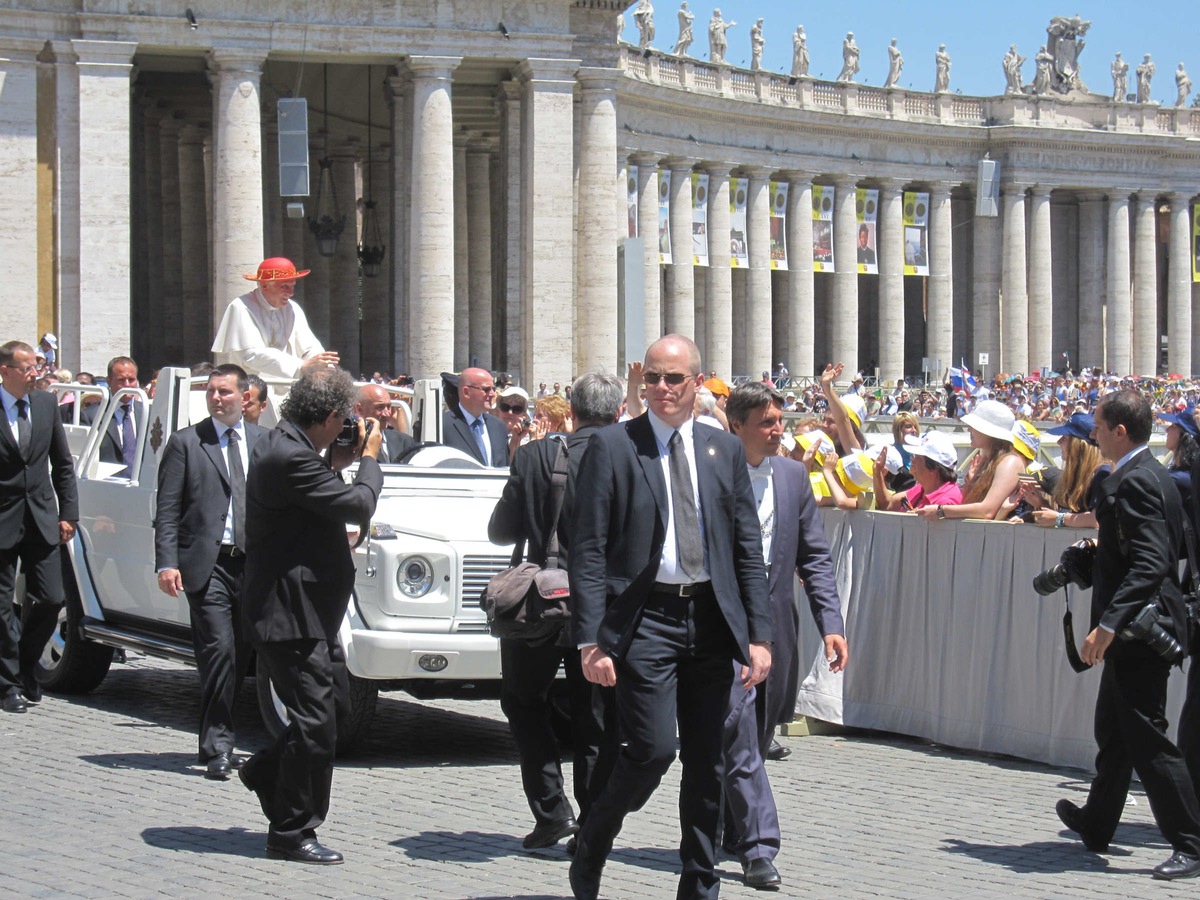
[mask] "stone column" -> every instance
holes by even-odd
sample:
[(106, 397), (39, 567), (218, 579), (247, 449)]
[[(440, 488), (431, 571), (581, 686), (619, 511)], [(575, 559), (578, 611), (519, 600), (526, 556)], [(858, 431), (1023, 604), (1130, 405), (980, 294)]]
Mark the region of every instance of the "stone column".
[[(181, 266), (183, 343), (184, 356), (177, 361), (186, 365), (209, 359), (213, 333), (209, 301), (209, 231), (205, 205), (206, 185), (204, 167), (204, 150), (205, 130), (194, 124), (186, 124), (178, 133), (178, 204)], [(157, 303), (161, 297), (156, 295), (152, 300)]]
[(1055, 369), (1052, 341), (1053, 331), (1053, 290), (1051, 250), (1050, 186), (1039, 184), (1032, 187), (1030, 194), (1030, 225), (1027, 291), (1029, 304), (1029, 367)]
[(974, 233), (972, 266), (973, 278), (973, 303), (972, 366), (978, 365), (978, 353), (988, 353), (989, 363), (984, 374), (989, 376), (1001, 370), (1001, 259), (1002, 253), (1001, 224), (998, 217), (974, 217), (973, 222)]
[(905, 296), (904, 287), (903, 200), (902, 183), (895, 178), (880, 182), (877, 246), (877, 261), (879, 269), (879, 359), (880, 377), (886, 382), (894, 382), (905, 375)]
[(665, 332), (681, 334), (695, 338), (695, 299), (693, 258), (691, 244), (691, 208), (692, 200), (691, 177), (694, 160), (674, 157), (663, 161), (671, 172), (670, 221), (673, 261), (667, 272), (667, 295), (664, 299)]
[(1003, 234), (1003, 250), (1001, 280), (1002, 302), (1002, 353), (995, 370), (1013, 373), (1029, 373), (1027, 269), (1026, 262), (1025, 184), (1009, 183), (1002, 188)]
[(21, 210), (20, 214), (6, 217), (0, 228), (0, 275), (3, 279), (7, 300), (0, 320), (5, 340), (18, 339), (34, 342), (38, 339), (38, 241), (33, 238), (37, 208), (38, 152), (37, 54), (41, 48), (39, 42), (16, 40), (5, 37), (0, 40), (0, 187), (12, 210)]
[(1132, 318), (1129, 193), (1118, 190), (1108, 195), (1108, 209), (1106, 347), (1105, 370), (1125, 374), (1132, 372)]
[(336, 191), (340, 213), (346, 217), (346, 226), (339, 239), (335, 253), (327, 261), (329, 268), (329, 341), (327, 348), (340, 354), (340, 365), (357, 378), (361, 370), (359, 288), (359, 266), (357, 254), (357, 199), (359, 195), (357, 172), (359, 150), (357, 141), (336, 144), (331, 154), (332, 163), (331, 174)]
[(659, 201), (658, 153), (635, 153), (630, 161), (638, 167), (638, 232), (643, 241), (644, 287), (644, 312), (645, 338), (647, 347), (663, 334), (661, 292), (661, 276), (659, 260), (658, 233)]
[(835, 176), (834, 241), (835, 266), (834, 281), (834, 308), (831, 315), (831, 342), (833, 362), (842, 361), (845, 365), (846, 371), (852, 375), (859, 370), (858, 349), (858, 300), (856, 195), (857, 177), (848, 175)]
[(211, 53), (214, 111), (212, 316), (215, 331), (231, 298), (243, 293), (247, 283), (241, 278), (242, 273), (254, 272), (264, 256), (263, 239), (263, 192), (261, 107), (259, 95), (260, 80), (265, 53), (237, 48), (215, 48)]
[(617, 248), (625, 223), (623, 185), (619, 188), (613, 177), (617, 164), (616, 86), (619, 75), (614, 69), (583, 67), (577, 75), (580, 86), (580, 147), (578, 165), (578, 194), (580, 208), (589, 212), (576, 217), (577, 249), (574, 358), (576, 373), (595, 371), (617, 372), (618, 356), (617, 275)]
[(408, 369), (416, 377), (432, 377), (454, 367), (454, 158), (451, 101), (451, 76), (461, 57), (410, 57), (408, 63), (413, 79), (411, 134), (412, 146), (411, 198), (409, 228), (409, 288)]
[[(161, 296), (163, 305), (165, 330), (162, 343), (165, 361), (174, 365), (191, 365), (185, 361), (187, 350), (187, 315), (184, 307), (182, 265), (182, 241), (179, 140), (182, 124), (178, 113), (168, 112), (159, 122), (159, 162), (160, 180), (157, 193), (161, 209), (162, 243), (162, 263)], [(210, 318), (211, 310), (205, 309), (205, 315)]]
[(1104, 262), (1104, 194), (1099, 191), (1077, 191), (1079, 211), (1078, 302), (1078, 331), (1079, 347), (1075, 369), (1102, 365), (1104, 357), (1104, 301), (1106, 284)]
[(503, 322), (502, 340), (504, 353), (502, 358), (508, 370), (519, 382), (530, 383), (533, 376), (520, 370), (523, 355), (522, 298), (523, 282), (522, 275), (521, 181), (522, 141), (519, 86), (514, 79), (500, 83), (495, 96), (501, 124), (500, 153), (502, 220), (503, 241), (496, 258), (503, 268), (501, 287), (497, 303), (502, 304)]
[(469, 302), (469, 271), (466, 166), (466, 135), (455, 134), (453, 147), (454, 165), (453, 185), (454, 201), (454, 370), (459, 371), (470, 365)]
[(1154, 192), (1143, 190), (1137, 196), (1134, 217), (1134, 237), (1132, 334), (1133, 345), (1130, 374), (1152, 376), (1157, 374), (1160, 345), (1160, 331), (1157, 319), (1157, 256), (1156, 197)]
[[(388, 227), (392, 214), (392, 202), (387, 169), (391, 159), (391, 143), (377, 140), (365, 149), (363, 180), (364, 186), (364, 198), (374, 203), (374, 210), (365, 209), (362, 242), (374, 246), (383, 245), (385, 254), (379, 273), (373, 277), (364, 277), (362, 283), (362, 313), (360, 339), (362, 351), (361, 369), (367, 375), (376, 370), (397, 374), (391, 351), (393, 327), (393, 299), (389, 274), (390, 263), (396, 249)], [(379, 228), (378, 237), (368, 228), (372, 211)], [(371, 137), (378, 138), (379, 125)], [(371, 163), (370, 170), (366, 170), (367, 160)]]
[(789, 182), (787, 220), (788, 271), (785, 280), (786, 329), (787, 333), (785, 362), (795, 376), (809, 376), (815, 372), (814, 297), (812, 262), (812, 177), (799, 171), (785, 171), (780, 176)]
[[(146, 286), (149, 300), (145, 327), (155, 339), (154, 355), (147, 362), (152, 366), (160, 366), (169, 360), (166, 354), (167, 322), (178, 321), (181, 314), (177, 307), (173, 312), (165, 308), (169, 300), (178, 306), (180, 298), (167, 298), (163, 291), (163, 212), (161, 198), (161, 154), (160, 131), (163, 112), (153, 100), (147, 103), (143, 111), (143, 163), (140, 213), (144, 221), (144, 233), (146, 244)], [(205, 261), (210, 263), (209, 248), (211, 237), (206, 199), (204, 218), (206, 225), (205, 242)], [(207, 318), (209, 302), (206, 294), (202, 305)], [(204, 347), (204, 358), (208, 358), (208, 347)], [(206, 284), (209, 275), (206, 271)]]
[(130, 175), (130, 81), (135, 43), (75, 40), (71, 42), (78, 59), (79, 85), (79, 174), (80, 282), (87, 287), (80, 292), (79, 366), (92, 371), (101, 371), (112, 356), (127, 353), (130, 347)]
[[(925, 344), (926, 355), (942, 361), (943, 366), (949, 366), (958, 361), (954, 350), (963, 350), (953, 346), (954, 323), (953, 282), (952, 207), (950, 195), (951, 184), (936, 181), (930, 187), (930, 272), (928, 291)], [(888, 241), (899, 248), (903, 247), (902, 239)], [(881, 332), (881, 357), (884, 336)]]
[(723, 162), (705, 163), (704, 169), (709, 175), (708, 232), (709, 250), (709, 265), (706, 271), (706, 323), (707, 347), (701, 355), (706, 370), (715, 370), (722, 379), (729, 380), (732, 375), (732, 296), (730, 242), (730, 216), (729, 177), (731, 166)]
[(771, 202), (769, 187), (770, 170), (759, 167), (743, 167), (748, 180), (747, 207), (747, 221), (749, 265), (747, 276), (746, 371), (752, 373), (774, 370), (772, 334), (772, 286), (770, 262), (770, 224)]
[(491, 155), (488, 149), (471, 147), (467, 151), (466, 164), (469, 288), (469, 355), (477, 360), (479, 366), (489, 369), (493, 367), (492, 307), (493, 301), (492, 293), (491, 176)]
[[(79, 160), (79, 73), (76, 55), (70, 40), (52, 42), (55, 58), (55, 131), (56, 153), (54, 170), (55, 182), (55, 287), (58, 306), (55, 323), (59, 344), (59, 361), (73, 372), (79, 372), (80, 350), (80, 286), (79, 275), (80, 253)], [(0, 252), (0, 269), (4, 269), (5, 263), (20, 259), (6, 245)], [(6, 123), (0, 129), (0, 142), (11, 141), (11, 135), (21, 134)], [(6, 148), (0, 156), (9, 167), (21, 156)], [(157, 156), (146, 165), (157, 173)], [(5, 178), (4, 196), (13, 197)], [(25, 49), (31, 54), (38, 52), (32, 44)], [(2, 96), (0, 105), (7, 106), (8, 96)], [(17, 278), (5, 271), (6, 281)], [(144, 191), (143, 197), (152, 198), (152, 194)], [(146, 124), (143, 129), (149, 133), (151, 126)], [(147, 221), (147, 232), (154, 225)], [(152, 127), (157, 136), (157, 122)], [(158, 206), (155, 200), (147, 205)], [(29, 333), (22, 330), (8, 333)], [(7, 51), (0, 51), (8, 59)]]
[(1191, 221), (1189, 213), (1190, 194), (1177, 190), (1169, 195), (1171, 204), (1170, 221), (1168, 302), (1167, 332), (1169, 337), (1168, 352), (1168, 372), (1192, 375), (1192, 283), (1191, 278), (1192, 258)]
[(384, 235), (389, 239), (390, 273), (392, 304), (390, 323), (391, 364), (394, 374), (413, 372), (408, 344), (410, 333), (409, 315), (410, 237), (409, 218), (412, 193), (411, 178), (413, 171), (413, 85), (408, 73), (402, 70), (403, 74), (387, 78), (387, 92), (393, 152), (391, 156), (391, 180), (390, 228), (385, 228)]

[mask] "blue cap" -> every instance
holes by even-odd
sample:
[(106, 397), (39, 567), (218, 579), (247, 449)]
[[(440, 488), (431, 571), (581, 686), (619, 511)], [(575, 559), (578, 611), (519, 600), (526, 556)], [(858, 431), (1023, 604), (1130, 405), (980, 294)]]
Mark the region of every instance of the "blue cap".
[(1176, 424), (1196, 439), (1200, 440), (1200, 429), (1197, 425), (1194, 418), (1194, 404), (1189, 404), (1181, 412), (1169, 414), (1161, 412), (1157, 418), (1169, 424)]
[(1094, 414), (1086, 413), (1075, 413), (1063, 424), (1047, 430), (1046, 434), (1055, 435), (1068, 435), (1094, 444), (1090, 436), (1095, 426)]

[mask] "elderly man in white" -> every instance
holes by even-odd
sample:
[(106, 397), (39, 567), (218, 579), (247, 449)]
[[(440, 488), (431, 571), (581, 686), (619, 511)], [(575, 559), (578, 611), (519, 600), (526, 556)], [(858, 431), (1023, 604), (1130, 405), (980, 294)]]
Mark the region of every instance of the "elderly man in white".
[(336, 366), (339, 361), (338, 353), (326, 351), (309, 327), (302, 309), (291, 300), (297, 280), (308, 275), (310, 270), (297, 271), (290, 259), (276, 257), (263, 260), (255, 275), (243, 274), (244, 279), (258, 283), (256, 289), (233, 300), (228, 306), (218, 329), (211, 348), (218, 364), (229, 362), (239, 365), (249, 373), (288, 379), (299, 377), (303, 370), (315, 367)]

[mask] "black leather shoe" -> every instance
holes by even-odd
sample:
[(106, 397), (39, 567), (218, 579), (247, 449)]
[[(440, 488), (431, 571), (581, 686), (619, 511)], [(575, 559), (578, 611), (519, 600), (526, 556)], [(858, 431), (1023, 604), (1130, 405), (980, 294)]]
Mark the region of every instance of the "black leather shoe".
[(770, 860), (765, 858), (756, 858), (743, 866), (745, 884), (756, 889), (765, 890), (773, 890), (779, 887), (782, 881), (779, 872)]
[(556, 845), (562, 838), (574, 835), (579, 831), (579, 826), (575, 818), (569, 817), (560, 821), (537, 826), (523, 840), (523, 848), (530, 849), (548, 848)]
[(1172, 880), (1190, 878), (1200, 875), (1200, 858), (1176, 851), (1170, 858), (1153, 869), (1154, 878), (1164, 880)]
[(3, 696), (2, 707), (4, 712), (13, 713), (24, 713), (28, 710), (26, 702), (22, 697), (20, 693), (16, 688), (12, 688)]
[(210, 780), (219, 780), (223, 781), (228, 779), (233, 769), (231, 758), (231, 754), (227, 752), (222, 752), (209, 759), (207, 763), (205, 777)]
[(598, 900), (598, 894), (601, 875), (600, 870), (592, 870), (583, 865), (577, 855), (569, 867), (569, 881), (575, 900)]
[(42, 700), (43, 694), (41, 685), (32, 674), (22, 674), (22, 687), (21, 692), (28, 704), (33, 705), (39, 704)]
[(1109, 843), (1094, 836), (1084, 827), (1082, 810), (1069, 800), (1063, 799), (1056, 804), (1055, 810), (1062, 823), (1070, 830), (1078, 834), (1086, 848), (1091, 851), (1099, 853), (1106, 852), (1109, 848)]
[(320, 844), (316, 838), (309, 838), (296, 847), (282, 847), (267, 845), (267, 857), (271, 858), (318, 865), (331, 865), (342, 864), (344, 860), (343, 853), (327, 848)]
[(766, 757), (769, 760), (777, 761), (785, 759), (792, 754), (792, 750), (775, 740), (772, 740), (767, 750)]

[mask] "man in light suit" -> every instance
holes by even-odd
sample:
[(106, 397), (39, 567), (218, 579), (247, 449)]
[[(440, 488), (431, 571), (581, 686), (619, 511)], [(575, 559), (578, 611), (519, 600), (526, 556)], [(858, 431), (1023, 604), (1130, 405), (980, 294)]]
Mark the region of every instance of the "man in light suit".
[(495, 383), (492, 376), (486, 369), (468, 368), (462, 371), (458, 379), (458, 401), (443, 413), (443, 444), (466, 453), (485, 466), (504, 467), (509, 466), (508, 434), (504, 422), (489, 413), (496, 395)]
[[(341, 369), (316, 368), (305, 372), (292, 388), (281, 409), (282, 423), (259, 439), (250, 463), (246, 494), (247, 559), (242, 602), (243, 624), (285, 708), (290, 723), (275, 743), (247, 760), (238, 774), (247, 788), (255, 792), (270, 823), (267, 856), (311, 864), (341, 864), (342, 854), (319, 844), (315, 831), (328, 815), (338, 711), (347, 708), (348, 684), (344, 654), (337, 637), (351, 595), (355, 571), (345, 527), (351, 522), (366, 531), (384, 481), (377, 459), (383, 433), (376, 421), (360, 419), (358, 445), (348, 448), (333, 444), (358, 396), (349, 374)], [(336, 472), (362, 453), (354, 484), (345, 484)], [(328, 461), (319, 454), (329, 449)]]
[[(41, 688), (34, 675), (42, 650), (57, 626), (58, 612), (64, 600), (60, 546), (72, 539), (78, 519), (77, 489), (72, 459), (54, 394), (31, 390), (37, 377), (34, 348), (24, 342), (11, 341), (0, 346), (0, 394), (4, 416), (0, 434), (0, 708), (9, 713), (25, 713), (28, 704), (41, 702)], [(20, 622), (14, 608), (16, 568), (19, 560), (25, 577), (25, 594)]]
[(243, 420), (242, 407), (249, 394), (248, 375), (238, 365), (224, 364), (210, 374), (205, 392), (210, 418), (170, 435), (159, 466), (155, 537), (156, 568), (160, 590), (174, 598), (183, 590), (189, 605), (194, 651), (201, 684), (199, 760), (211, 780), (227, 780), (234, 764), (234, 706), (249, 655), (249, 647), (242, 636), (240, 616), (241, 588), (245, 557), (245, 481), (250, 453), (265, 430)]
[(713, 898), (719, 890), (714, 847), (721, 796), (722, 726), (734, 677), (734, 659), (741, 663), (739, 683), (747, 689), (762, 681), (770, 670), (772, 629), (760, 532), (741, 442), (730, 434), (692, 422), (694, 399), (704, 379), (698, 348), (686, 337), (671, 334), (650, 345), (643, 364), (649, 414), (600, 430), (588, 446), (576, 484), (570, 571), (573, 633), (587, 680), (615, 687), (620, 736), (624, 743), (608, 784), (594, 801), (580, 832), (569, 879), (576, 898), (596, 898), (603, 867), (626, 814), (644, 806), (675, 756), (677, 720), (682, 772), (680, 797), (682, 870), (679, 898)]
[(724, 841), (740, 858), (748, 885), (762, 890), (778, 886), (782, 880), (772, 861), (779, 849), (780, 835), (777, 812), (763, 762), (777, 724), (792, 720), (802, 670), (798, 644), (799, 614), (793, 587), (793, 574), (801, 576), (832, 672), (842, 671), (848, 661), (848, 649), (829, 547), (805, 466), (777, 453), (784, 428), (783, 395), (766, 384), (750, 382), (734, 388), (726, 408), (731, 430), (743, 442), (769, 569), (768, 584), (774, 630), (773, 665), (767, 680), (748, 693), (735, 684), (725, 725), (725, 785), (727, 804)]

